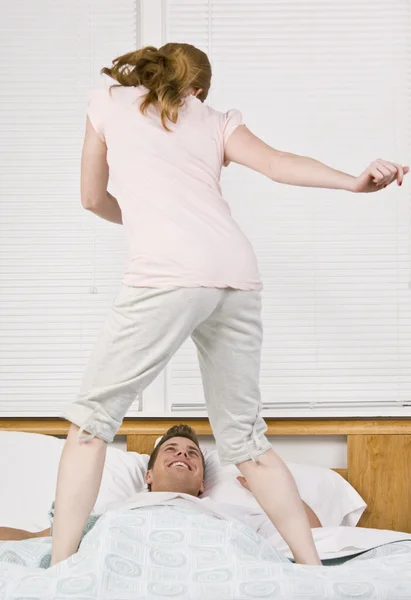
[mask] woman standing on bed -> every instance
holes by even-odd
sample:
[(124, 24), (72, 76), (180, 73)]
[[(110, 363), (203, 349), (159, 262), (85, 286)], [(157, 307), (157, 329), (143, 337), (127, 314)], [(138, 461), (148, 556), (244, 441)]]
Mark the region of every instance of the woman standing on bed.
[[(262, 340), (260, 280), (256, 259), (250, 243), (233, 220), (219, 184), (221, 168), (234, 161), (281, 183), (362, 192), (377, 191), (396, 180), (400, 186), (408, 168), (381, 160), (374, 161), (358, 178), (335, 170), (313, 159), (277, 151), (255, 136), (244, 126), (238, 109), (222, 113), (204, 104), (211, 83), (211, 68), (207, 55), (189, 44), (169, 43), (158, 50), (149, 46), (113, 60), (113, 67), (101, 70), (111, 78), (106, 88), (91, 93), (82, 158), (81, 197), (83, 206), (103, 219), (123, 225), (130, 244), (129, 260), (121, 287), (90, 359), (77, 400), (62, 415), (72, 423), (60, 463), (56, 497), (52, 563), (57, 563), (76, 552), (84, 525), (96, 501), (101, 481), (107, 443), (112, 440), (133, 400), (154, 380), (184, 341), (191, 336), (198, 350), (207, 407), (222, 464), (236, 464), (256, 498), (289, 545), (298, 563), (320, 564), (305, 511), (292, 476), (265, 437), (266, 426), (262, 418), (259, 385), (260, 353)], [(109, 173), (118, 198), (107, 192)]]

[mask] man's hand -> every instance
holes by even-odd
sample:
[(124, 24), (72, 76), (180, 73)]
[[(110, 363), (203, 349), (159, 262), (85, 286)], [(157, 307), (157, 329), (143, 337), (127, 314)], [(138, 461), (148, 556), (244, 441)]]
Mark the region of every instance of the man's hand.
[(241, 476), (238, 476), (237, 479), (243, 487), (249, 491), (250, 491), (250, 489), (246, 480), (245, 477)]
[[(321, 523), (318, 518), (317, 516), (311, 508), (303, 501), (302, 500), (310, 525), (311, 528), (317, 528), (322, 527)], [(246, 480), (244, 476), (238, 476), (237, 479), (242, 486), (246, 489), (251, 492), (251, 491)]]
[(402, 185), (404, 176), (409, 172), (409, 167), (386, 161), (381, 159), (377, 159), (368, 166), (361, 175), (355, 178), (353, 182), (353, 187), (352, 191), (362, 193), (376, 192), (386, 187), (395, 181), (400, 186)]

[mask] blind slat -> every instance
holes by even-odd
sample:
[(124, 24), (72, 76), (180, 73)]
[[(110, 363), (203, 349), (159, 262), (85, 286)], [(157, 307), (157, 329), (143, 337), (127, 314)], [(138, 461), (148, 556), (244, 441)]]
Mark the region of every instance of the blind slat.
[[(59, 414), (63, 405), (74, 399), (78, 391), (85, 366), (110, 304), (119, 286), (126, 257), (126, 246), (122, 230), (96, 223), (96, 218), (82, 209), (80, 202), (80, 157), (86, 117), (86, 101), (89, 91), (98, 84), (100, 68), (111, 64), (113, 58), (138, 46), (139, 24), (137, 20), (138, 4), (135, 0), (101, 0), (91, 3), (75, 0), (63, 2), (16, 0), (7, 7), (7, 18), (0, 22), (0, 46), (4, 60), (0, 67), (3, 82), (0, 103), (0, 124), (4, 141), (0, 151), (0, 190), (1, 198), (0, 245), (0, 416), (50, 416)], [(137, 400), (129, 414), (134, 414), (141, 409)]]

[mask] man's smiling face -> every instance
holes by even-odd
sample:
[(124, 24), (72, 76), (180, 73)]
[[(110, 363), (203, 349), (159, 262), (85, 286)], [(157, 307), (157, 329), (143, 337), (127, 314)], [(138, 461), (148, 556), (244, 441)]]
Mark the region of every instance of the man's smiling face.
[(184, 493), (197, 496), (204, 491), (204, 472), (201, 452), (197, 445), (190, 439), (183, 437), (173, 437), (164, 442), (159, 449), (154, 465), (146, 474), (146, 482), (151, 485), (151, 492), (175, 492)]

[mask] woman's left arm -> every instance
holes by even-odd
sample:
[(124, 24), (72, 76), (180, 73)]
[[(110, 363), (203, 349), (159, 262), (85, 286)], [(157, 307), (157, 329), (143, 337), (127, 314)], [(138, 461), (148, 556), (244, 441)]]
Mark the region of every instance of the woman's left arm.
[(84, 208), (104, 219), (117, 224), (122, 224), (122, 215), (120, 207), (115, 197), (110, 194), (107, 190), (109, 175), (109, 169), (107, 161), (107, 149), (106, 145), (100, 138), (87, 117), (85, 138), (82, 152), (81, 167), (81, 201)]

